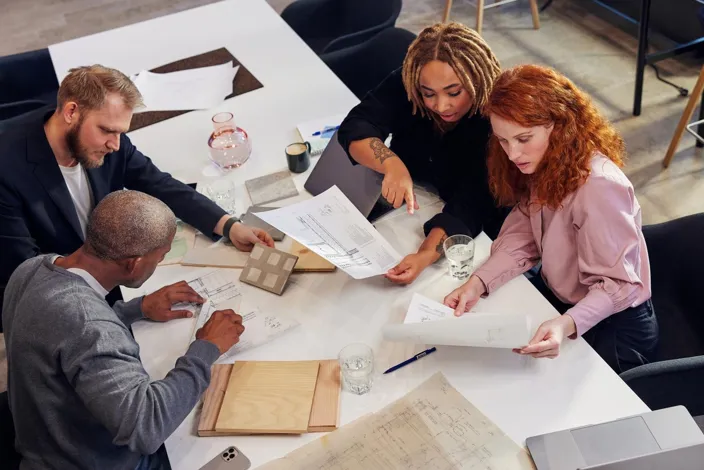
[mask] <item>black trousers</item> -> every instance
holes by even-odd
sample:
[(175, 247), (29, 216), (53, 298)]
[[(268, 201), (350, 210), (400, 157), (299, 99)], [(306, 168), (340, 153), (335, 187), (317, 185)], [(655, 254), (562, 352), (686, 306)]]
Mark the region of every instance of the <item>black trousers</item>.
[[(649, 363), (655, 359), (658, 340), (658, 325), (652, 303), (649, 299), (640, 305), (632, 307), (607, 317), (584, 334), (583, 337), (590, 345), (615, 372), (619, 374), (634, 367)], [(542, 276), (539, 274), (530, 278), (531, 282), (555, 308), (561, 315), (574, 305), (562, 303), (543, 281)]]

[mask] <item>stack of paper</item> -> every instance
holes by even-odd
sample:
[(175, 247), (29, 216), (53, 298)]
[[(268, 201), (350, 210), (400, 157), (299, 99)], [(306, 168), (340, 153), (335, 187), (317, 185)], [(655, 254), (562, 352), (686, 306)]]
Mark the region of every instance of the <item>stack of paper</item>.
[(221, 103), (233, 90), (233, 80), (240, 66), (233, 67), (233, 63), (229, 62), (225, 64), (162, 74), (158, 74), (145, 70), (140, 72), (133, 80), (142, 95), (145, 107), (137, 110), (137, 112), (158, 111), (171, 111), (205, 109), (213, 108)]
[(531, 319), (527, 315), (471, 312), (455, 318), (453, 309), (416, 293), (413, 297), (403, 324), (386, 325), (383, 330), (384, 339), (395, 341), (412, 342), (418, 344), (446, 345), (503, 348), (520, 348), (526, 346), (532, 337)]

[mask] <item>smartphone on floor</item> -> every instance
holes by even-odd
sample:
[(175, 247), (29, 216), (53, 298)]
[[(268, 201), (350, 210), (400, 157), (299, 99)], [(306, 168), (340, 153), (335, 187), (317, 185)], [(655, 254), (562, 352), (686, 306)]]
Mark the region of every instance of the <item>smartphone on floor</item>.
[(213, 459), (199, 470), (247, 470), (250, 468), (251, 464), (250, 460), (235, 446), (230, 446), (222, 452), (214, 457)]

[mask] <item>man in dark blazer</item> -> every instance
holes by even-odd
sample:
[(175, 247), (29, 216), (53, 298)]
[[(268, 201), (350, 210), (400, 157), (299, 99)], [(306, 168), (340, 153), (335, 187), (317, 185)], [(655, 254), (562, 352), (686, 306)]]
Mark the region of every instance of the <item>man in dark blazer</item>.
[(144, 192), (159, 199), (169, 206), (177, 217), (209, 236), (226, 236), (240, 250), (249, 251), (256, 242), (273, 246), (273, 240), (265, 231), (243, 225), (206, 197), (157, 168), (150, 159), (137, 150), (126, 135), (135, 108), (141, 105), (141, 95), (130, 79), (117, 70), (95, 65), (73, 69), (62, 82), (58, 95), (56, 110), (41, 109), (31, 113), (0, 136), (0, 287), (2, 291), (15, 268), (24, 261), (42, 253), (70, 254), (83, 245), (88, 214), (108, 193), (126, 188)]

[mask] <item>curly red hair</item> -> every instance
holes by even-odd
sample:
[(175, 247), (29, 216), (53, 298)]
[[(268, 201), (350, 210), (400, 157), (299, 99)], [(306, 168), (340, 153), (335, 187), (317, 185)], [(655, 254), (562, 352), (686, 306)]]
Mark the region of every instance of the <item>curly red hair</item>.
[(490, 137), (487, 158), (490, 188), (499, 204), (507, 206), (524, 203), (558, 209), (565, 198), (584, 184), (590, 172), (590, 160), (595, 152), (600, 152), (620, 167), (625, 163), (625, 144), (617, 131), (599, 112), (588, 95), (577, 88), (569, 79), (552, 69), (534, 65), (522, 65), (504, 71), (496, 81), (488, 100), (481, 112), (487, 117), (494, 114), (525, 127), (554, 125), (545, 155), (535, 173), (531, 175), (525, 175), (511, 162), (495, 136)]

